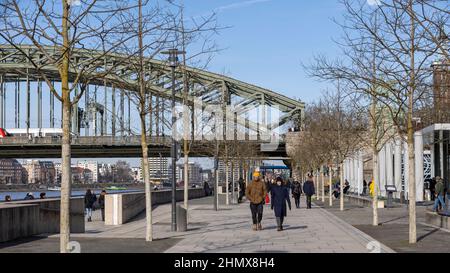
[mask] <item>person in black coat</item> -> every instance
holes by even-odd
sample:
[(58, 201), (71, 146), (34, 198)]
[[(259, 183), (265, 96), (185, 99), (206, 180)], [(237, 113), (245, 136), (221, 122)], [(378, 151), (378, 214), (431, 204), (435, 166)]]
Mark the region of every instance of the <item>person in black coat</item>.
[(98, 199), (99, 206), (101, 210), (102, 221), (105, 221), (105, 200), (106, 192), (107, 191), (103, 190), (100, 195)]
[(86, 212), (88, 218), (88, 222), (92, 222), (92, 214), (93, 206), (96, 200), (96, 195), (92, 193), (90, 189), (87, 189), (84, 199)]
[(308, 175), (308, 180), (304, 182), (303, 189), (303, 191), (305, 194), (306, 195), (307, 209), (311, 209), (311, 199), (315, 192), (314, 182), (312, 181), (313, 177), (312, 175)]
[(302, 186), (300, 182), (296, 181), (295, 180), (292, 184), (292, 190), (291, 188), (293, 199), (294, 197), (296, 208), (300, 208), (300, 199), (302, 192)]
[(282, 232), (283, 228), (283, 223), (284, 219), (287, 215), (287, 211), (286, 204), (287, 203), (289, 207), (289, 210), (291, 210), (291, 204), (289, 196), (289, 192), (288, 187), (283, 186), (283, 182), (280, 176), (276, 180), (276, 184), (271, 186), (272, 200), (271, 205), (271, 209), (274, 210), (278, 228), (277, 230)]

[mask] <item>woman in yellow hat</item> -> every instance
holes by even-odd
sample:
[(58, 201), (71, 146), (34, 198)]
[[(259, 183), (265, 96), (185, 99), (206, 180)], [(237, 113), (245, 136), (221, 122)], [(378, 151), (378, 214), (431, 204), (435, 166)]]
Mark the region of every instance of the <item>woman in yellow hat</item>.
[(250, 203), (250, 207), (252, 215), (253, 224), (252, 229), (256, 231), (257, 230), (262, 230), (262, 227), (261, 223), (263, 214), (263, 206), (265, 197), (267, 193), (267, 190), (265, 185), (261, 178), (260, 172), (256, 171), (253, 174), (253, 179), (252, 183), (250, 183), (246, 189), (246, 196)]

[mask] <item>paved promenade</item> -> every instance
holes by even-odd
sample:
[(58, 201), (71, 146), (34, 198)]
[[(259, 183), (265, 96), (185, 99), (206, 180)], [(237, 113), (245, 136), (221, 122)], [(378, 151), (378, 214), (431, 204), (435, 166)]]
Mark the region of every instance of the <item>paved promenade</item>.
[[(374, 239), (330, 213), (316, 206), (311, 210), (293, 208), (289, 213), (285, 221), (285, 231), (277, 232), (273, 211), (266, 205), (264, 210), (263, 231), (251, 231), (251, 217), (248, 203), (226, 206), (220, 204), (220, 211), (213, 211), (212, 206), (212, 197), (191, 201), (188, 231), (176, 233), (170, 231), (170, 204), (159, 206), (153, 210), (154, 220), (154, 232), (155, 242), (145, 243), (145, 228), (143, 215), (131, 222), (120, 226), (104, 226), (96, 213), (93, 223), (86, 223), (86, 234), (72, 234), (72, 241), (79, 241), (83, 252), (160, 252), (203, 253), (207, 252), (218, 253), (313, 253), (353, 253), (370, 252), (367, 246)], [(0, 252), (34, 252), (46, 245), (57, 252), (58, 240), (58, 234), (30, 241), (8, 245), (0, 245)], [(392, 250), (381, 244), (381, 252), (392, 252)], [(35, 247), (29, 247), (31, 242)]]

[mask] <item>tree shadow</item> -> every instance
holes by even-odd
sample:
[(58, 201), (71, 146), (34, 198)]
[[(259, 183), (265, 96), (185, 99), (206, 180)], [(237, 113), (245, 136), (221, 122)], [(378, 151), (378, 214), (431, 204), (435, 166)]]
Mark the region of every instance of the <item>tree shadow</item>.
[(435, 233), (439, 231), (441, 229), (436, 228), (427, 233), (417, 238), (417, 242), (419, 242), (423, 240), (427, 237), (430, 236)]
[(395, 218), (382, 222), (380, 222), (380, 225), (382, 225), (392, 222), (402, 219), (409, 217), (405, 215), (406, 216), (402, 216)]
[(10, 247), (17, 246), (23, 244), (30, 243), (46, 239), (48, 239), (48, 236), (31, 236), (29, 237), (16, 239), (14, 240), (1, 243), (0, 244), (0, 249)]

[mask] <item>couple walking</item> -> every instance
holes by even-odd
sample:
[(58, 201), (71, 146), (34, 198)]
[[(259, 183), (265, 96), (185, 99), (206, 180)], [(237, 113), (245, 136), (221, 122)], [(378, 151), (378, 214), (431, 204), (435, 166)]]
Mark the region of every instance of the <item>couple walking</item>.
[(253, 180), (251, 184), (247, 187), (246, 192), (246, 196), (249, 201), (250, 199), (250, 207), (252, 215), (253, 225), (253, 230), (262, 230), (262, 226), (261, 223), (263, 215), (263, 207), (267, 193), (270, 191), (272, 200), (271, 204), (271, 208), (275, 214), (277, 223), (278, 231), (283, 231), (283, 223), (284, 219), (287, 215), (287, 209), (286, 202), (291, 210), (291, 205), (288, 188), (284, 186), (281, 178), (279, 176), (276, 180), (276, 184), (267, 186), (270, 188), (267, 188), (265, 183), (262, 181), (261, 176), (259, 172), (255, 172), (253, 175)]

